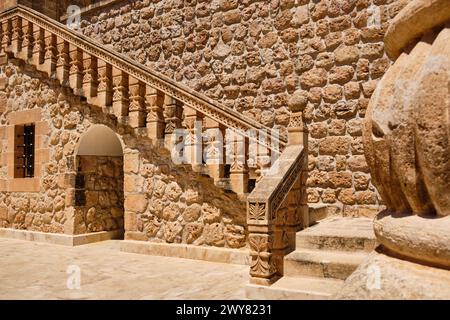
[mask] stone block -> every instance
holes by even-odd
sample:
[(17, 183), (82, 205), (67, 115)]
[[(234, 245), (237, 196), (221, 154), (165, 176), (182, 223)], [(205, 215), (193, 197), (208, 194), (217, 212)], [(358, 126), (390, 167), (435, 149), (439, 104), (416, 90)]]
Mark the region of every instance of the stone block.
[(139, 153), (127, 153), (125, 154), (124, 155), (124, 172), (127, 173), (138, 173), (139, 171)]
[(127, 194), (125, 197), (125, 201), (124, 206), (125, 210), (137, 213), (142, 213), (146, 210), (148, 202), (148, 199), (146, 198), (146, 194)]

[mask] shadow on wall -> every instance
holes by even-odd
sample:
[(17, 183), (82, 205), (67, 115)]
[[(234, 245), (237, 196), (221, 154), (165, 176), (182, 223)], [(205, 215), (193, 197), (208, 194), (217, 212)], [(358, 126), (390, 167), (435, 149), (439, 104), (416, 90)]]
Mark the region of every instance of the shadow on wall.
[[(89, 107), (88, 122), (103, 122), (103, 125), (95, 124), (81, 137), (77, 153), (77, 166), (81, 165), (81, 170), (85, 175), (86, 188), (84, 209), (76, 215), (75, 233), (92, 232), (101, 228), (111, 228), (124, 225), (126, 239), (158, 242), (181, 243), (236, 248), (244, 247), (246, 243), (246, 203), (240, 200), (236, 194), (227, 192), (216, 186), (210, 177), (193, 172), (190, 165), (176, 165), (172, 161), (170, 152), (147, 137), (145, 130), (140, 133), (125, 125), (120, 124), (115, 117), (107, 115), (93, 107)], [(124, 220), (119, 211), (121, 196), (123, 196)], [(123, 155), (123, 169), (118, 168)], [(105, 215), (105, 208), (110, 208), (109, 213)], [(94, 212), (93, 207), (101, 209)]]

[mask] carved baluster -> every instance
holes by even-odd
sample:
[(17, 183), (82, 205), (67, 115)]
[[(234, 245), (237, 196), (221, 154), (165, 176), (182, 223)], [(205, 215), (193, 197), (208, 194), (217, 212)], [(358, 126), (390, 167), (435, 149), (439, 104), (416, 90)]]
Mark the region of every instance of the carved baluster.
[(18, 53), (18, 57), (22, 59), (27, 60), (32, 56), (33, 46), (33, 24), (27, 20), (23, 20), (22, 22), (23, 38), (21, 46), (21, 50), (19, 54)]
[(113, 100), (112, 104), (114, 113), (119, 120), (124, 116), (128, 116), (129, 102), (129, 93), (128, 89), (129, 83), (129, 79), (128, 74), (117, 68), (113, 67), (112, 71), (113, 81)]
[(248, 145), (248, 139), (245, 139), (245, 137), (234, 132), (230, 132), (227, 147), (228, 148), (227, 152), (230, 156), (229, 161), (231, 165), (230, 172), (230, 179), (231, 189), (238, 194), (243, 194), (248, 192), (248, 187), (249, 173), (247, 163), (246, 161)]
[(42, 68), (38, 68), (45, 72), (46, 72), (50, 77), (54, 71), (55, 73), (56, 67), (57, 58), (56, 49), (56, 35), (53, 34), (48, 31), (45, 31), (45, 39), (44, 41), (45, 45), (45, 49), (44, 62)]
[(209, 176), (213, 178), (216, 183), (219, 180), (224, 177), (225, 143), (224, 144), (225, 136), (225, 128), (217, 122), (209, 118), (205, 118), (205, 125), (206, 129), (204, 133), (205, 138), (206, 142), (206, 147), (204, 151), (204, 158), (206, 163)]
[(70, 43), (69, 48), (70, 65), (69, 76), (69, 82), (70, 86), (74, 91), (75, 94), (80, 95), (82, 94), (83, 67), (83, 53), (81, 49)]
[(61, 38), (57, 38), (57, 51), (56, 76), (60, 82), (62, 86), (69, 86), (69, 72), (70, 68), (69, 59), (69, 43)]
[(129, 108), (129, 125), (134, 128), (145, 127), (146, 118), (145, 109), (145, 84), (134, 77), (130, 77), (129, 80), (130, 105)]
[[(308, 131), (303, 116), (304, 106), (291, 105), (290, 108), (292, 112), (288, 128), (288, 145), (302, 145), (307, 156), (308, 152)], [(299, 188), (295, 192), (295, 196), (298, 200), (298, 207), (297, 205), (298, 215), (297, 217), (300, 221), (301, 227), (305, 228), (309, 226), (309, 210), (307, 204), (307, 191), (306, 184), (308, 173), (308, 157), (304, 157), (302, 168), (297, 187)]]
[(37, 67), (41, 65), (44, 61), (44, 53), (45, 55), (44, 46), (44, 29), (43, 29), (36, 25), (33, 25), (33, 38), (34, 40), (32, 56), (32, 64)]
[(98, 67), (98, 86), (96, 104), (101, 107), (106, 106), (111, 106), (112, 104), (113, 91), (112, 84), (112, 66), (101, 59), (97, 61)]
[(167, 95), (166, 94), (164, 101), (164, 116), (166, 123), (164, 132), (165, 134), (165, 146), (171, 151), (174, 144), (175, 130), (181, 127), (181, 113), (182, 109), (180, 107), (180, 103), (175, 99)]
[(164, 126), (165, 126), (163, 113), (164, 101), (164, 93), (147, 85), (146, 88), (146, 101), (145, 99), (147, 115), (146, 123), (147, 127), (148, 135), (151, 139), (157, 140), (163, 138), (164, 134)]
[(92, 98), (97, 97), (98, 84), (97, 63), (97, 59), (96, 57), (85, 52), (83, 52), (83, 94), (87, 99), (88, 103), (92, 103)]
[(23, 32), (22, 25), (22, 19), (23, 18), (15, 16), (17, 17), (13, 17), (11, 22), (12, 26), (11, 48), (12, 53), (16, 55), (19, 54), (22, 49)]
[(257, 169), (257, 164), (258, 144), (258, 131), (255, 129), (251, 129), (247, 131), (247, 132), (249, 136), (249, 144), (248, 149), (247, 164), (250, 170), (254, 173)]
[(185, 158), (185, 162), (191, 164), (194, 171), (200, 171), (202, 164), (202, 121), (198, 112), (194, 109), (185, 106), (184, 111), (184, 123), (186, 130), (186, 134), (184, 142), (185, 144), (184, 152)]
[(259, 133), (258, 141), (257, 146), (257, 163), (256, 163), (258, 168), (256, 171), (257, 176), (257, 181), (258, 183), (268, 169), (270, 168), (271, 164), (270, 149), (266, 146), (270, 145), (270, 140), (265, 130), (260, 130)]
[(12, 31), (12, 25), (11, 20), (7, 20), (2, 22), (2, 30), (1, 47), (1, 51), (4, 53), (8, 51), (9, 51), (9, 47), (11, 43)]

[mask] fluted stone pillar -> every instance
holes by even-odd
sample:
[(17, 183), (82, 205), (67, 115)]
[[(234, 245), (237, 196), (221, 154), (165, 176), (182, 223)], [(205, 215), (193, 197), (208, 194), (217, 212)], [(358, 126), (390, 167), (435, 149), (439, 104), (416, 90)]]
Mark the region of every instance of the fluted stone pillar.
[(403, 9), (392, 22), (385, 37), (387, 52), (394, 62), (377, 87), (370, 101), (363, 127), (363, 139), (367, 161), (370, 167), (372, 179), (386, 205), (386, 209), (378, 214), (374, 221), (374, 230), (380, 246), (369, 257), (347, 280), (337, 298), (348, 299), (450, 299), (450, 93), (449, 89), (450, 77), (450, 2), (446, 0), (413, 0)]

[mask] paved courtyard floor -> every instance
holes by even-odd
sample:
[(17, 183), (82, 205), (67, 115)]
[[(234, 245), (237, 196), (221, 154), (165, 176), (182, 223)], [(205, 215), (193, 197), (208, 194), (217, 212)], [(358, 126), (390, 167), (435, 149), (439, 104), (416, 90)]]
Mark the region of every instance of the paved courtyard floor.
[[(0, 238), (0, 299), (244, 299), (244, 285), (248, 282), (248, 266), (227, 264), (193, 260), (126, 253), (119, 250), (120, 241), (107, 241), (75, 247), (71, 247), (25, 241)], [(80, 279), (80, 289), (69, 289), (77, 286), (77, 279)], [(81, 276), (77, 278), (78, 270)]]

